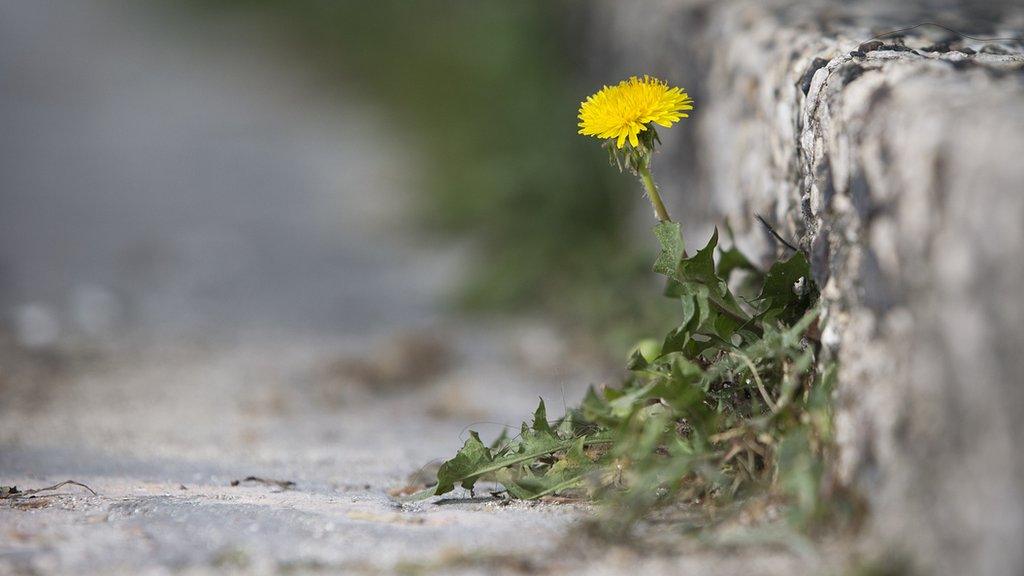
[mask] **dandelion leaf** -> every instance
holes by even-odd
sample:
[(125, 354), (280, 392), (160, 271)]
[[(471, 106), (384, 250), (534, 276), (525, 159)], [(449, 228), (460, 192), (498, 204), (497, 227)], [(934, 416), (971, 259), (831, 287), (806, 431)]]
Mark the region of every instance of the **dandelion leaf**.
[(760, 316), (766, 320), (777, 319), (789, 324), (796, 322), (810, 305), (815, 289), (811, 286), (813, 282), (808, 261), (802, 252), (797, 252), (788, 259), (779, 261), (772, 265), (766, 274), (759, 299), (763, 307)]
[(661, 247), (661, 251), (656, 260), (653, 268), (655, 272), (671, 278), (675, 273), (678, 265), (685, 251), (685, 246), (681, 234), (680, 224), (673, 222), (660, 222), (654, 229), (654, 233)]
[(470, 435), (455, 457), (443, 463), (438, 471), (438, 482), (433, 495), (441, 495), (453, 490), (457, 482), (467, 489), (471, 489), (480, 475), (480, 470), (492, 463), (492, 455), (487, 446), (483, 444), (476, 432), (470, 431)]

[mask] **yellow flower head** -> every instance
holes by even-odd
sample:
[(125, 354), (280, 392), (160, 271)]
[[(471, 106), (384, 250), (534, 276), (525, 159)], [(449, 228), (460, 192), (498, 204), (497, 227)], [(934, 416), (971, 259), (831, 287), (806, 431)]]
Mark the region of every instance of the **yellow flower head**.
[(664, 82), (646, 75), (641, 79), (634, 76), (611, 87), (605, 86), (597, 93), (588, 97), (581, 105), (579, 113), (579, 134), (592, 136), (603, 139), (616, 139), (616, 146), (621, 149), (627, 139), (634, 148), (639, 145), (638, 133), (647, 130), (647, 124), (653, 122), (667, 128), (680, 119), (688, 117), (684, 111), (693, 110), (692, 100), (683, 89), (669, 86)]

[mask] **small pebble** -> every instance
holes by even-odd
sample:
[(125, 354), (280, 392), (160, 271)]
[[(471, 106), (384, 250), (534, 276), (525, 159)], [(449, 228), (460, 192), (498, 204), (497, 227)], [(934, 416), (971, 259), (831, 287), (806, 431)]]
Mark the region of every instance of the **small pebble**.
[(865, 53), (873, 51), (883, 46), (883, 42), (879, 40), (872, 40), (863, 43), (859, 45), (856, 51), (858, 52)]
[(994, 44), (987, 44), (981, 48), (981, 53), (987, 54), (1002, 55), (1009, 55), (1011, 52), (1001, 46)]
[(923, 51), (928, 52), (938, 52), (942, 53), (950, 51), (952, 42), (949, 40), (945, 40), (926, 47), (922, 48)]

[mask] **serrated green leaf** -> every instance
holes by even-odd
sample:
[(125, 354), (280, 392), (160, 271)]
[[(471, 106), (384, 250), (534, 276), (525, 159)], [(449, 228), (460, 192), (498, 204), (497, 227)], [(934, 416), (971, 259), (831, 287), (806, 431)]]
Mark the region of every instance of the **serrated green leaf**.
[(626, 369), (630, 371), (640, 371), (645, 369), (650, 365), (644, 357), (641, 350), (638, 348), (634, 348), (631, 352), (627, 360)]
[(528, 476), (521, 471), (517, 473), (517, 471), (509, 468), (505, 468), (497, 472), (495, 476), (497, 481), (503, 485), (505, 489), (511, 497), (516, 499), (527, 500), (532, 498), (536, 492), (532, 487)]
[(714, 258), (714, 252), (717, 246), (718, 238), (718, 233), (716, 229), (706, 246), (690, 257), (681, 259), (679, 265), (679, 281), (696, 281), (712, 287), (722, 282), (715, 273)]
[(694, 384), (698, 383), (703, 376), (704, 372), (700, 366), (686, 358), (683, 354), (677, 354), (672, 359), (672, 374), (674, 382), (686, 385)]
[(504, 448), (508, 441), (508, 427), (503, 427), (500, 432), (498, 437), (491, 443), (489, 447), (493, 454), (497, 450)]
[[(552, 434), (537, 432), (524, 428), (524, 433), (516, 444), (499, 457), (493, 457), (476, 433), (471, 432), (470, 438), (456, 456), (442, 465), (438, 473), (438, 485), (430, 495), (441, 495), (453, 490), (456, 483), (461, 483), (463, 488), (470, 489), (480, 477), (507, 468), (529, 462), (558, 451), (567, 449), (574, 440), (560, 440)], [(584, 439), (584, 443), (605, 443), (611, 440), (608, 435), (595, 434)]]
[(551, 435), (555, 435), (547, 420), (546, 409), (543, 399), (540, 399), (539, 404), (534, 414), (533, 432)]
[(696, 313), (693, 320), (691, 320), (691, 329), (695, 331), (708, 324), (712, 318), (711, 312), (710, 295), (708, 287), (703, 285), (691, 286), (694, 302), (696, 306)]
[(623, 396), (627, 392), (621, 388), (605, 387), (602, 391), (603, 397), (606, 402), (610, 402)]
[(737, 270), (745, 270), (753, 272), (759, 271), (740, 250), (734, 246), (728, 250), (722, 250), (720, 254), (717, 270), (717, 275), (722, 279), (728, 282), (732, 273)]
[(715, 316), (713, 323), (713, 329), (714, 335), (731, 345), (731, 338), (741, 326), (745, 325), (734, 317), (721, 314)]
[(596, 421), (608, 415), (608, 409), (607, 405), (596, 393), (593, 386), (589, 386), (585, 394), (580, 406), (581, 411), (585, 420), (592, 421)]
[(574, 420), (572, 412), (568, 412), (561, 420), (556, 431), (557, 435), (561, 438), (568, 438), (573, 435), (574, 427)]
[(675, 298), (680, 297), (683, 293), (682, 289), (684, 285), (674, 278), (667, 278), (665, 287), (663, 290), (662, 295), (669, 298)]
[(707, 297), (709, 301), (718, 312), (727, 314), (742, 322), (748, 318), (723, 279), (718, 276), (715, 269), (714, 254), (718, 241), (718, 233), (716, 229), (707, 245), (693, 256), (680, 261), (676, 279), (683, 284), (692, 283), (701, 285), (707, 288)]
[(776, 319), (790, 325), (797, 320), (812, 303), (811, 296), (815, 291), (808, 261), (802, 252), (796, 252), (788, 260), (775, 262), (767, 272), (759, 299), (763, 307), (759, 316), (766, 322)]
[(656, 383), (652, 382), (642, 386), (637, 387), (626, 392), (617, 398), (608, 403), (612, 418), (624, 419), (628, 417), (640, 406), (651, 397), (650, 393), (655, 387)]
[(694, 389), (700, 391), (699, 385), (703, 377), (703, 370), (696, 364), (689, 359), (688, 352), (675, 352), (667, 354), (662, 359), (669, 368), (662, 378), (656, 381), (656, 386), (650, 391), (649, 396), (659, 398), (673, 403), (678, 399), (687, 394), (687, 390)]
[(438, 471), (438, 482), (433, 494), (440, 495), (452, 491), (456, 483), (460, 483), (465, 489), (471, 489), (480, 475), (479, 471), (489, 465), (492, 461), (491, 451), (481, 441), (478, 434), (470, 430), (469, 437), (454, 458), (443, 463)]
[(679, 296), (681, 307), (681, 313), (679, 323), (679, 327), (687, 327), (698, 311), (697, 304), (692, 286), (687, 286), (683, 289), (683, 293)]
[(654, 233), (659, 242), (661, 249), (653, 268), (655, 272), (671, 278), (675, 273), (678, 265), (685, 251), (685, 245), (681, 235), (680, 225), (675, 222), (660, 222), (654, 229)]
[(593, 463), (586, 456), (584, 450), (585, 442), (584, 438), (580, 438), (570, 444), (558, 460), (542, 475), (526, 475), (516, 480), (516, 493), (524, 494), (526, 499), (534, 499), (580, 486), (585, 474), (591, 470)]
[(665, 340), (662, 345), (663, 354), (668, 354), (683, 350), (690, 341), (691, 331), (684, 325), (674, 329), (667, 334)]

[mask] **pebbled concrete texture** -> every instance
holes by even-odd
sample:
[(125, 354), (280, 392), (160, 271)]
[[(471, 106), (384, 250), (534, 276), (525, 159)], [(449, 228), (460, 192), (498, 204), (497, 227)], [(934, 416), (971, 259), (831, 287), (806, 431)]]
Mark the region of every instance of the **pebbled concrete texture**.
[[(427, 564), (445, 555), (507, 553), (539, 558), (550, 552), (585, 509), (563, 505), (501, 505), (492, 499), (466, 500), (461, 491), (447, 502), (398, 503), (388, 493), (409, 484), (409, 476), (433, 460), (453, 455), (470, 422), (486, 436), (496, 435), (502, 422), (515, 423), (543, 393), (554, 408), (558, 403), (548, 382), (512, 369), (517, 340), (491, 341), (479, 333), (461, 350), (478, 361), (446, 372), (442, 378), (389, 391), (375, 390), (337, 368), (338, 358), (366, 355), (351, 343), (293, 338), (234, 346), (192, 347), (185, 345), (152, 350), (133, 350), (67, 364), (44, 384), (55, 388), (41, 405), (8, 389), (0, 426), (0, 464), (4, 484), (28, 489), (71, 478), (93, 487), (98, 497), (70, 485), (53, 497), (3, 502), (0, 514), (0, 573), (115, 573), (216, 572), (226, 567), (256, 573), (286, 573), (290, 567), (373, 572), (390, 570), (399, 564)], [(252, 482), (230, 483), (250, 476), (294, 481), (293, 490)], [(503, 403), (491, 402), (493, 388), (503, 389)], [(578, 395), (578, 386), (569, 385), (566, 394)]]
[[(757, 212), (767, 217), (809, 254), (828, 308), (823, 341), (840, 364), (836, 425), (840, 452), (835, 478), (860, 490), (872, 507), (864, 537), (876, 549), (907, 557), (924, 574), (1016, 574), (1024, 571), (1024, 461), (1019, 448), (1024, 440), (1021, 347), (1024, 343), (1024, 307), (1016, 296), (1024, 275), (1024, 164), (1024, 56), (1020, 39), (1024, 15), (1015, 3), (746, 2), (716, 3), (670, 0), (641, 8), (606, 2), (603, 22), (620, 27), (612, 37), (627, 38), (642, 32), (656, 41), (636, 47), (620, 41), (617, 61), (697, 84), (694, 147), (666, 148), (656, 168), (689, 184), (676, 202), (711, 206), (728, 220), (744, 246), (767, 255), (778, 249), (753, 219)], [(881, 32), (936, 19), (980, 37), (1011, 37), (1019, 40), (975, 40), (924, 27), (864, 44)]]

